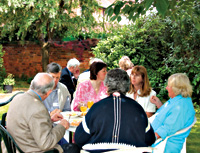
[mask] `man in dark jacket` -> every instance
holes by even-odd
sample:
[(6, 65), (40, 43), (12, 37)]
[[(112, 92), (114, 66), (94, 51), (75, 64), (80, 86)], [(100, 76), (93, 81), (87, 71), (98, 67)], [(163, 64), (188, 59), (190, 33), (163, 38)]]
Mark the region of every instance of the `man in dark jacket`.
[(69, 91), (71, 95), (71, 100), (73, 100), (73, 94), (76, 88), (77, 82), (78, 77), (80, 73), (79, 67), (80, 63), (76, 58), (72, 58), (74, 59), (70, 59), (67, 64), (67, 66), (63, 69), (62, 69), (60, 82), (64, 84), (65, 84)]

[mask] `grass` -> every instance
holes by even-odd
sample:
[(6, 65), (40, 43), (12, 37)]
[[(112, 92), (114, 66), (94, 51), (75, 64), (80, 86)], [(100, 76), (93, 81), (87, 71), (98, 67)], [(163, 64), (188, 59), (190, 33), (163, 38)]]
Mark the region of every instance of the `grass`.
[(187, 143), (185, 144), (187, 144), (186, 149), (187, 149), (187, 153), (196, 153), (200, 152), (200, 114), (196, 114), (197, 120), (196, 124), (192, 127), (190, 134), (187, 139)]

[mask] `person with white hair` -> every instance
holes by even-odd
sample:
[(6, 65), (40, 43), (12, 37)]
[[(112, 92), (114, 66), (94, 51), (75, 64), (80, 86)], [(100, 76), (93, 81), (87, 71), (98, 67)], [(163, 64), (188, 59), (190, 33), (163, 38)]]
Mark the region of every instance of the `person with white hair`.
[(63, 69), (62, 69), (60, 82), (64, 84), (65, 84), (69, 91), (71, 95), (71, 100), (73, 100), (73, 94), (76, 88), (77, 82), (78, 77), (80, 73), (80, 67), (79, 69), (80, 63), (76, 58), (73, 58), (69, 60), (66, 67)]
[(100, 143), (123, 143), (132, 145), (138, 147), (145, 147), (150, 146), (154, 143), (155, 139), (155, 134), (141, 105), (134, 100), (125, 96), (126, 92), (129, 92), (130, 81), (129, 77), (126, 71), (119, 69), (111, 69), (107, 74), (104, 83), (107, 88), (108, 97), (101, 100), (93, 105), (90, 109), (86, 115), (84, 119), (77, 128), (75, 132), (75, 143), (81, 148), (83, 145), (93, 143), (91, 144)]

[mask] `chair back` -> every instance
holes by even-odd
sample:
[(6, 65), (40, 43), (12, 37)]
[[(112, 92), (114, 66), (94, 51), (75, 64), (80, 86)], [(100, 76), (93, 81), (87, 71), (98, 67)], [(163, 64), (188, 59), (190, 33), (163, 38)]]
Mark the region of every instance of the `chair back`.
[(6, 147), (8, 153), (16, 153), (16, 148), (20, 153), (24, 153), (18, 146), (17, 144), (10, 134), (5, 128), (5, 126), (4, 128), (1, 124), (0, 126), (0, 133), (2, 137)]
[(13, 99), (16, 95), (24, 93), (25, 92), (19, 92), (15, 94), (14, 95), (4, 102), (0, 102), (0, 107), (5, 105), (12, 101)]
[[(2, 137), (7, 151), (9, 153), (16, 153), (16, 151), (17, 149), (19, 153), (24, 153), (17, 144), (13, 138), (7, 130), (6, 131), (5, 125), (6, 117), (7, 113), (4, 113), (2, 117), (2, 121), (0, 125), (0, 153), (2, 153), (1, 143), (2, 139), (1, 141)], [(44, 152), (45, 153), (59, 153), (59, 151), (55, 148), (52, 149)]]

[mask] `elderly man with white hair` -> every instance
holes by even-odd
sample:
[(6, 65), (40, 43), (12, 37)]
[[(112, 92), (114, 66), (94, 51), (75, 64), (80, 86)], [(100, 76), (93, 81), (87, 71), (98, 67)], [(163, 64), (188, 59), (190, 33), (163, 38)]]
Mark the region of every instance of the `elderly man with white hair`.
[(71, 100), (73, 100), (73, 94), (76, 88), (77, 82), (78, 77), (80, 73), (80, 68), (79, 70), (80, 62), (75, 58), (71, 59), (70, 59), (67, 64), (67, 66), (63, 69), (62, 69), (60, 82), (64, 84), (68, 89), (71, 95)]

